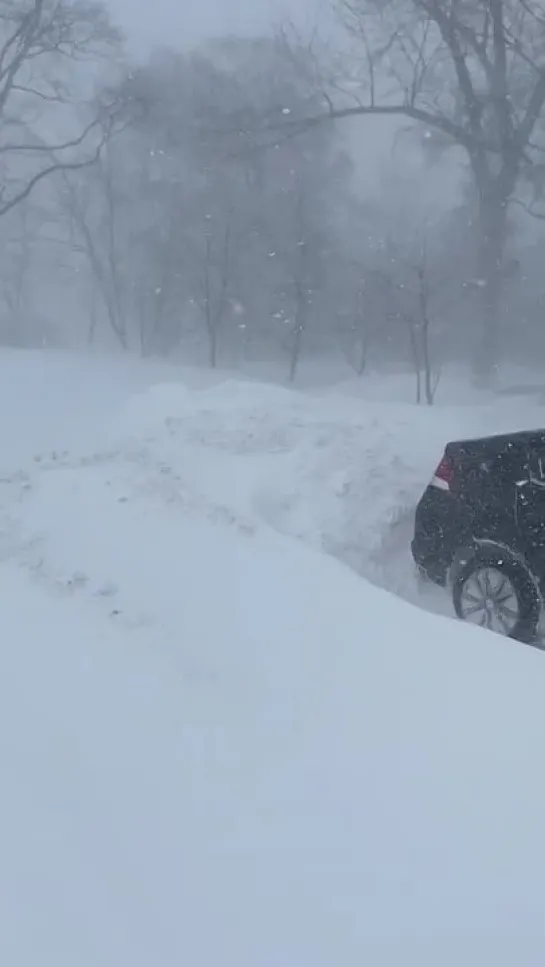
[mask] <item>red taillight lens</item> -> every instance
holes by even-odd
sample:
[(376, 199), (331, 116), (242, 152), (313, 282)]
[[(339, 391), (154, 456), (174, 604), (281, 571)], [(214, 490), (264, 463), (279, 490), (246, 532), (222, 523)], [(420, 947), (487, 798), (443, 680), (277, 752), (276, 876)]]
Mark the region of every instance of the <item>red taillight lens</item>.
[(454, 467), (452, 461), (444, 454), (434, 474), (434, 483), (443, 489), (450, 490), (454, 480)]

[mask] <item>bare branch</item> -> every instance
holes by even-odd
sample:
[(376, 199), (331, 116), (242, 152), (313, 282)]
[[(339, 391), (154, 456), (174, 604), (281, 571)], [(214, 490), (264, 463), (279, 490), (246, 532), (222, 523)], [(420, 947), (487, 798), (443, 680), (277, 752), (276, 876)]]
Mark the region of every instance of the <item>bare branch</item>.
[(531, 217), (537, 220), (545, 221), (545, 212), (539, 212), (522, 200), (517, 198), (513, 198), (509, 200), (511, 204), (521, 208)]
[(83, 130), (76, 138), (54, 145), (45, 144), (39, 141), (33, 144), (25, 143), (19, 143), (0, 145), (0, 154), (12, 152), (20, 153), (25, 152), (44, 152), (48, 153), (55, 152), (61, 152), (75, 147), (79, 147), (87, 137), (91, 131), (101, 124), (102, 117), (95, 117)]
[[(30, 130), (24, 114), (25, 100), (14, 95), (25, 95), (45, 105), (68, 104), (70, 99), (63, 84), (56, 82), (55, 74), (40, 75), (34, 65), (40, 57), (50, 72), (55, 57), (75, 57), (81, 53), (93, 51), (93, 44), (109, 44), (116, 36), (109, 26), (105, 8), (99, 0), (26, 0), (20, 3), (9, 0), (0, 0), (0, 156), (12, 159), (24, 155), (32, 166), (31, 158), (39, 166), (37, 171), (23, 167), (23, 176), (18, 175), (13, 184), (19, 186), (13, 195), (7, 199), (5, 189), (0, 191), (0, 217), (27, 198), (37, 185), (50, 175), (60, 170), (73, 170), (93, 164), (100, 155), (101, 148), (113, 130), (115, 106), (100, 107), (91, 121), (85, 125), (78, 135), (56, 143), (48, 143), (37, 133)], [(98, 147), (93, 149), (93, 140), (89, 144), (90, 157), (85, 148), (94, 131), (101, 128)], [(85, 157), (74, 157), (73, 149), (83, 148)], [(14, 135), (13, 130), (18, 128), (24, 130), (24, 135)], [(6, 170), (11, 176), (11, 165)]]
[(430, 17), (436, 24), (451, 56), (454, 66), (460, 91), (463, 98), (469, 122), (469, 128), (473, 144), (473, 150), (483, 151), (482, 124), (482, 105), (477, 95), (465, 55), (460, 43), (457, 28), (458, 22), (450, 13), (446, 12), (440, 0), (422, 0), (422, 4)]
[(472, 135), (461, 126), (447, 117), (423, 108), (419, 108), (407, 101), (407, 103), (388, 105), (361, 105), (345, 108), (337, 108), (324, 113), (299, 120), (285, 120), (262, 130), (270, 133), (296, 127), (301, 131), (328, 121), (337, 120), (360, 116), (403, 116), (440, 130), (455, 142), (465, 147), (470, 152), (484, 147), (488, 150), (494, 150), (494, 145), (483, 138), (476, 141)]
[(514, 141), (516, 147), (521, 154), (532, 136), (536, 124), (541, 115), (545, 102), (545, 67), (544, 67), (536, 83), (530, 98), (527, 109), (523, 118), (516, 131)]
[(65, 103), (64, 99), (59, 94), (49, 94), (28, 86), (13, 84), (12, 91), (29, 95), (50, 103)]
[(489, 6), (492, 23), (494, 58), (493, 72), (491, 78), (491, 89), (497, 121), (499, 142), (503, 152), (507, 148), (512, 132), (512, 124), (508, 86), (507, 45), (504, 24), (503, 5), (502, 0), (489, 0)]
[(529, 14), (534, 21), (542, 26), (545, 26), (545, 15), (539, 14), (531, 4), (529, 0), (520, 0), (520, 4), (523, 9)]
[(28, 182), (25, 187), (6, 202), (0, 202), (0, 217), (2, 217), (28, 197), (39, 183), (53, 174), (60, 171), (73, 171), (87, 168), (95, 164), (99, 159), (104, 145), (107, 139), (107, 135), (105, 133), (93, 155), (89, 158), (81, 161), (73, 162), (64, 162), (58, 161), (43, 169), (34, 175)]

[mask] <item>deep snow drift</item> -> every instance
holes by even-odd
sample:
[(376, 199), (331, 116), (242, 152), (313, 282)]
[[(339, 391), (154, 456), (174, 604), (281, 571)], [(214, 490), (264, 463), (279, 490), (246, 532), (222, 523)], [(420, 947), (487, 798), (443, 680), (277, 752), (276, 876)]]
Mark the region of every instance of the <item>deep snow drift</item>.
[[(545, 750), (543, 654), (426, 613), (377, 588), (303, 541), (319, 545), (326, 532), (343, 541), (360, 500), (361, 533), (375, 548), (401, 494), (409, 498), (435, 458), (435, 442), (465, 416), (456, 410), (423, 415), (410, 407), (371, 407), (359, 400), (306, 398), (271, 388), (229, 383), (197, 391), (170, 387), (143, 393), (91, 432), (90, 410), (103, 419), (104, 393), (94, 401), (90, 379), (84, 406), (89, 453), (24, 454), (0, 485), (2, 587), (1, 770), (0, 962), (15, 967), (119, 966), (276, 967), (287, 964), (321, 967), (460, 967), (542, 965), (545, 936), (541, 902), (545, 889), (545, 845), (541, 834), (545, 787), (539, 766)], [(469, 415), (474, 424), (502, 416), (485, 410)], [(24, 400), (12, 399), (12, 430)], [(47, 397), (34, 402), (46, 425)], [(367, 440), (361, 468), (355, 452)]]
[[(230, 513), (266, 523), (274, 529), (335, 556), (372, 581), (426, 607), (443, 611), (451, 606), (430, 587), (423, 596), (416, 586), (409, 551), (415, 505), (450, 439), (542, 424), (544, 417), (543, 407), (525, 398), (486, 398), (471, 405), (429, 408), (360, 397), (353, 382), (314, 396), (263, 384), (227, 380), (198, 392), (173, 384), (155, 386), (132, 398), (113, 428), (112, 439), (124, 450), (128, 439), (149, 473), (154, 469), (174, 476), (178, 487)], [(391, 381), (392, 396), (398, 389), (395, 379)], [(378, 388), (371, 382), (368, 388), (373, 396)], [(365, 380), (356, 387), (365, 390)]]

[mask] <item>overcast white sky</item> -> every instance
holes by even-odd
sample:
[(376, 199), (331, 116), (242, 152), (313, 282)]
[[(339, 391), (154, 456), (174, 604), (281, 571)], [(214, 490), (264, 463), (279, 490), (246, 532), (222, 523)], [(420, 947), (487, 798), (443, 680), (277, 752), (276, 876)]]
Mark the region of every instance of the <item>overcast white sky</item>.
[[(105, 0), (114, 20), (125, 31), (133, 51), (139, 56), (145, 56), (155, 44), (185, 48), (193, 46), (206, 38), (227, 33), (252, 34), (265, 31), (276, 23), (290, 19), (298, 23), (304, 32), (317, 24), (326, 29), (331, 9), (330, 0)], [(365, 193), (379, 190), (384, 167), (390, 163), (393, 124), (389, 119), (375, 119), (368, 125), (357, 120), (343, 129), (352, 148)], [(436, 194), (433, 178), (428, 174), (427, 185), (428, 192), (434, 199)], [(442, 182), (441, 197), (445, 196)], [(419, 181), (419, 191), (424, 190)]]
[[(268, 29), (276, 23), (289, 19), (297, 21), (304, 32), (314, 24), (324, 25), (324, 13), (331, 10), (330, 0), (106, 0), (114, 19), (125, 31), (131, 47), (137, 56), (145, 57), (154, 45), (165, 45), (184, 48), (191, 47), (208, 37), (231, 33), (254, 34)], [(356, 122), (345, 126), (344, 130), (351, 145), (362, 182), (368, 192), (372, 184), (378, 187), (384, 163), (388, 162), (391, 145), (391, 122), (382, 120), (368, 127)]]
[(190, 46), (206, 37), (231, 32), (253, 33), (265, 29), (272, 23), (279, 20), (289, 10), (294, 13), (294, 7), (309, 9), (314, 0), (271, 0), (107, 0), (114, 18), (128, 34), (130, 41), (143, 51), (157, 43), (175, 46)]

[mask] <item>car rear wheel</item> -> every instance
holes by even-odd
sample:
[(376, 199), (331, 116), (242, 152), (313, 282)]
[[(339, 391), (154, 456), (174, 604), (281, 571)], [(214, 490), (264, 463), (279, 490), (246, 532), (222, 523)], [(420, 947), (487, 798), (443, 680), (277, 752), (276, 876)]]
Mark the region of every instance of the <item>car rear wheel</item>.
[(534, 641), (537, 635), (541, 609), (540, 595), (532, 575), (522, 562), (495, 554), (477, 552), (462, 568), (457, 575), (453, 585), (453, 600), (456, 613), (459, 618), (505, 636), (527, 643)]

